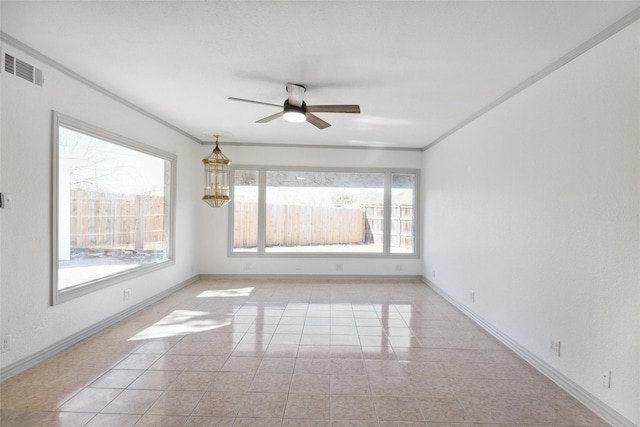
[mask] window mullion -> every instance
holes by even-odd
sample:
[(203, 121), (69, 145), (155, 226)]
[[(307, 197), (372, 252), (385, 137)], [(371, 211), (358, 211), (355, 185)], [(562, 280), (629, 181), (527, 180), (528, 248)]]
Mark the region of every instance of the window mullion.
[(383, 254), (387, 256), (390, 252), (391, 232), (391, 218), (392, 214), (391, 209), (391, 198), (392, 178), (392, 174), (389, 170), (385, 172), (384, 187), (384, 206), (383, 247)]
[(259, 177), (258, 181), (259, 185), (258, 190), (258, 225), (257, 248), (257, 253), (261, 254), (265, 254), (266, 238), (266, 169), (259, 169)]

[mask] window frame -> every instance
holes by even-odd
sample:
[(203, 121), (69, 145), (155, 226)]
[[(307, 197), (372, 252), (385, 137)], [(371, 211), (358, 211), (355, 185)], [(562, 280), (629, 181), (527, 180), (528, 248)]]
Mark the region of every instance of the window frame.
[[(230, 168), (230, 192), (231, 200), (229, 216), (227, 253), (229, 257), (262, 258), (357, 258), (413, 259), (419, 259), (421, 251), (420, 226), (420, 169), (408, 168), (372, 168), (318, 167), (274, 166), (233, 164)], [(266, 227), (266, 181), (267, 171), (331, 172), (354, 173), (384, 173), (384, 237), (382, 253), (360, 252), (271, 252), (265, 251)], [(253, 170), (258, 172), (259, 179), (258, 190), (258, 222), (257, 251), (234, 251), (235, 170)], [(414, 250), (410, 253), (390, 252), (392, 178), (393, 174), (415, 174), (415, 181), (413, 203), (414, 214), (413, 227)]]
[[(113, 133), (56, 111), (52, 111), (52, 170), (51, 191), (52, 197), (51, 210), (51, 287), (50, 304), (53, 306), (96, 291), (113, 285), (175, 264), (175, 223), (176, 201), (177, 155)], [(58, 289), (58, 269), (59, 231), (58, 226), (59, 214), (59, 132), (60, 126), (104, 141), (116, 145), (158, 158), (168, 163), (165, 167), (169, 174), (165, 179), (165, 192), (166, 202), (169, 207), (165, 210), (169, 217), (165, 223), (169, 230), (164, 230), (164, 238), (169, 240), (164, 242), (165, 259), (153, 263), (140, 265), (136, 267), (88, 281), (63, 290)]]

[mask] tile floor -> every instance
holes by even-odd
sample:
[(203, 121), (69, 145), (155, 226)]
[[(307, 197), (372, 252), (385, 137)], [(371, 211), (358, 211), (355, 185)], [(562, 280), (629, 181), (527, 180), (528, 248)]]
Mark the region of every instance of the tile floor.
[(240, 280), (201, 280), (0, 385), (1, 426), (245, 426), (312, 427), (373, 426), (602, 426), (607, 424), (545, 378), (419, 281), (348, 281)]

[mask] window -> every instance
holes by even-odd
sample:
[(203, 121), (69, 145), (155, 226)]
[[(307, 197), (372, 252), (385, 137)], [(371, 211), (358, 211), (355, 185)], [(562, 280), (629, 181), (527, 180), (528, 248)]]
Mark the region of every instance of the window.
[(230, 251), (232, 255), (256, 255), (309, 254), (325, 256), (350, 254), (368, 256), (417, 256), (416, 243), (416, 195), (417, 171), (303, 169), (243, 167), (233, 167), (233, 206), (232, 225), (233, 235)]
[(169, 264), (173, 258), (172, 242), (173, 230), (175, 155), (112, 134), (58, 113), (54, 113), (53, 200), (53, 281), (52, 303), (55, 304)]

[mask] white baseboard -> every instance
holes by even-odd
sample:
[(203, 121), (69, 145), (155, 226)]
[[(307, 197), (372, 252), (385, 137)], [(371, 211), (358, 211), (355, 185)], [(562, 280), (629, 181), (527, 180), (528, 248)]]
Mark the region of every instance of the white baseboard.
[(563, 389), (573, 397), (599, 416), (605, 421), (615, 427), (638, 427), (637, 425), (626, 418), (587, 391), (524, 347), (515, 341), (481, 317), (472, 311), (466, 306), (443, 290), (430, 280), (423, 276), (422, 281), (438, 294), (462, 312), (468, 317), (518, 355), (528, 363)]
[(418, 275), (333, 275), (322, 274), (318, 275), (304, 274), (243, 274), (202, 274), (198, 277), (202, 279), (263, 279), (302, 280), (306, 279), (311, 280), (317, 279), (322, 280), (406, 280), (422, 280), (422, 276)]
[(199, 279), (198, 274), (179, 283), (152, 297), (128, 308), (118, 313), (95, 324), (59, 341), (29, 356), (1, 368), (0, 373), (0, 382), (4, 381), (22, 372), (55, 355), (81, 341), (143, 309), (180, 289), (185, 287)]

